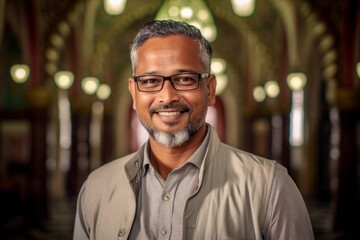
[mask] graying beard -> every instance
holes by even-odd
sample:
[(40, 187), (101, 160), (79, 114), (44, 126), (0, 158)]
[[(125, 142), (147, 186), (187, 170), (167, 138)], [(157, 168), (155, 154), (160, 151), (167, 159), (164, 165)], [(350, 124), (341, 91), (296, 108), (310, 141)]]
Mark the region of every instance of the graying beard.
[(156, 132), (152, 135), (157, 142), (167, 147), (176, 147), (181, 145), (189, 139), (189, 134), (184, 130), (181, 131), (176, 133), (170, 133)]
[(201, 125), (202, 124), (190, 124), (190, 125), (183, 129), (175, 133), (170, 133), (160, 132), (155, 129), (151, 127), (144, 126), (148, 131), (151, 136), (159, 143), (167, 147), (178, 147), (180, 146), (189, 140), (197, 132)]

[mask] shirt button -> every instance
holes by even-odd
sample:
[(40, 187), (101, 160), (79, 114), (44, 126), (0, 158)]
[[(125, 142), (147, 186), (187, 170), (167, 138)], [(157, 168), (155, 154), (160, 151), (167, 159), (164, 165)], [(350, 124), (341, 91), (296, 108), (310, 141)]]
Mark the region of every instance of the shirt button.
[(123, 228), (119, 230), (118, 235), (119, 237), (123, 237), (126, 233), (126, 232), (125, 228)]
[(161, 231), (161, 235), (164, 235), (162, 236), (167, 235), (168, 231), (165, 227), (162, 227)]
[(169, 193), (168, 193), (163, 196), (163, 200), (168, 201), (172, 198), (171, 197)]

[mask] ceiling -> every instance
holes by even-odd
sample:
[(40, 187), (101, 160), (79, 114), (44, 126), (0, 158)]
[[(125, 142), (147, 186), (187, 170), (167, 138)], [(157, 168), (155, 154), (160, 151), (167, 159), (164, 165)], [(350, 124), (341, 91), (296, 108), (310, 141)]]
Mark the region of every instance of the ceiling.
[[(0, 53), (7, 57), (0, 73), (4, 75), (9, 65), (22, 61), (31, 64), (32, 72), (29, 86), (40, 86), (53, 87), (53, 76), (56, 71), (65, 69), (73, 71), (76, 79), (80, 79), (86, 76), (96, 76), (103, 82), (109, 84), (116, 93), (126, 91), (126, 78), (131, 75), (128, 46), (134, 35), (141, 25), (154, 18), (164, 1), (156, 0), (149, 1), (141, 0), (128, 1), (124, 12), (117, 16), (111, 16), (105, 13), (101, 0), (67, 0), (61, 1), (43, 0), (29, 1), (14, 0), (1, 2), (3, 10), (0, 14), (0, 27), (1, 37)], [(229, 1), (206, 0), (205, 3), (211, 12), (218, 32), (217, 39), (212, 43), (214, 50), (214, 57), (221, 57), (227, 61), (229, 81), (227, 93), (233, 95), (244, 107), (256, 104), (252, 97), (253, 86), (264, 84), (268, 80), (278, 81), (281, 91), (278, 104), (289, 101), (290, 92), (286, 84), (286, 76), (291, 71), (304, 71), (314, 79), (323, 79), (323, 70), (328, 65), (338, 64), (338, 57), (323, 64), (322, 57), (329, 51), (340, 51), (336, 44), (340, 39), (344, 17), (353, 1), (302, 0), (256, 0), (255, 12), (250, 17), (240, 17), (234, 14)], [(84, 98), (79, 81), (76, 80), (70, 95), (79, 100)], [(335, 70), (324, 78), (335, 79), (339, 70)], [(321, 50), (321, 43), (324, 39), (325, 48)]]

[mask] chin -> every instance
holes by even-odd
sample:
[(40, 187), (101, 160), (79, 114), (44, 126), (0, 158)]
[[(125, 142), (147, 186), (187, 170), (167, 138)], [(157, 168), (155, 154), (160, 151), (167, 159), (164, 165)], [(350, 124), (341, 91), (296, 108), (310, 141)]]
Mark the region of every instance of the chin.
[(198, 132), (202, 125), (203, 124), (190, 124), (178, 130), (173, 129), (173, 131), (162, 131), (158, 129), (152, 128), (148, 129), (148, 131), (153, 138), (159, 143), (167, 147), (178, 147), (182, 145), (188, 141)]

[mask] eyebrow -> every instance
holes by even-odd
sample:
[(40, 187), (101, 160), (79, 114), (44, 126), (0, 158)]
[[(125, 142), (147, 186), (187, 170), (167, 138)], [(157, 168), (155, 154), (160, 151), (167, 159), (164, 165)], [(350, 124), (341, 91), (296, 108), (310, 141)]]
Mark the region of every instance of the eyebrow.
[[(183, 73), (196, 73), (198, 72), (193, 69), (178, 69), (174, 71), (175, 72), (171, 74), (171, 75)], [(157, 71), (149, 71), (151, 72), (146, 72), (140, 75), (137, 76), (152, 75), (162, 75)]]

